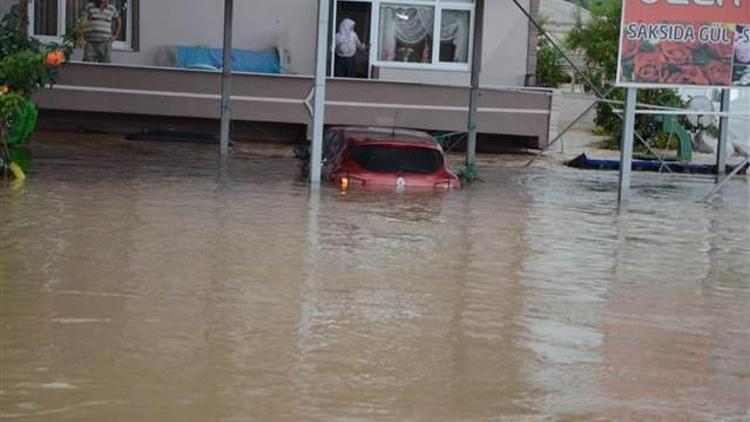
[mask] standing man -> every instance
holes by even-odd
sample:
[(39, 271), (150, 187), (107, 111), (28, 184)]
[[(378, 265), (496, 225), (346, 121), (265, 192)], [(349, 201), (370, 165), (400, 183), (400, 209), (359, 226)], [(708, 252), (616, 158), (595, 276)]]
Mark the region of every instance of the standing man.
[(87, 62), (110, 63), (111, 59), (112, 42), (119, 37), (122, 24), (120, 16), (115, 6), (109, 3), (109, 0), (95, 0), (84, 7), (84, 15), (90, 23), (90, 29), (83, 34), (84, 40), (84, 56), (83, 60)]

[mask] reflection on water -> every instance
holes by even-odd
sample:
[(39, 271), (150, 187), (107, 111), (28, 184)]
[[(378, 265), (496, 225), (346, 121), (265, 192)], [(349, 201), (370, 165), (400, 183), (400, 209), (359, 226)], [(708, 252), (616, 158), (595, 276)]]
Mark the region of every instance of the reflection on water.
[(743, 420), (750, 404), (750, 232), (747, 182), (735, 181), (714, 205), (695, 202), (711, 187), (705, 178), (637, 174), (631, 211), (619, 217), (614, 211), (616, 174), (555, 169), (516, 170), (481, 168), (486, 182), (466, 190), (436, 195), (341, 192), (328, 187), (312, 193), (298, 180), (292, 159), (235, 158), (226, 177), (218, 179), (211, 149), (185, 146), (148, 146), (137, 152), (109, 147), (35, 145), (35, 170), (23, 189), (0, 189), (1, 365), (0, 418), (12, 420), (329, 420), (333, 419), (432, 420), (537, 420), (550, 416), (577, 419)]

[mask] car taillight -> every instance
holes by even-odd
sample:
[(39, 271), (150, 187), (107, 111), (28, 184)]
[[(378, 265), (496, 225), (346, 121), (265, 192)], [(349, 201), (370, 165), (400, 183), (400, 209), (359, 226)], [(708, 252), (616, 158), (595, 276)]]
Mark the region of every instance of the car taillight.
[(366, 183), (365, 179), (350, 175), (348, 173), (344, 176), (341, 176), (339, 180), (340, 187), (344, 190), (354, 185), (364, 186)]

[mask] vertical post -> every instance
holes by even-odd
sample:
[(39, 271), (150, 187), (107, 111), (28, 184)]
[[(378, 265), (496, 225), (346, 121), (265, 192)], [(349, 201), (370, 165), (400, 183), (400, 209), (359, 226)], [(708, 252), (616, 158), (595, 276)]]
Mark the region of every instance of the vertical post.
[(313, 136), (312, 143), (312, 148), (310, 160), (310, 180), (311, 184), (320, 184), (321, 176), (322, 144), (325, 115), (326, 66), (327, 48), (327, 37), (329, 26), (329, 0), (319, 0), (317, 45), (316, 66), (314, 89)]
[[(719, 136), (716, 153), (717, 154), (716, 161), (717, 171), (715, 183), (721, 183), (725, 175), (726, 167), (727, 148), (728, 128), (728, 118), (724, 116), (720, 117), (719, 132)], [(730, 89), (723, 89), (721, 95), (721, 112), (729, 112)]]
[(477, 115), (482, 49), (484, 10), (485, 0), (476, 0), (473, 39), (472, 59), (471, 70), (471, 82), (469, 102), (468, 124), (467, 125), (468, 134), (466, 164), (467, 175), (470, 177), (475, 174), (476, 159)]
[(233, 0), (225, 0), (224, 13), (223, 55), (222, 68), (221, 102), (220, 147), (220, 157), (225, 158), (228, 154), (229, 138), (230, 134), (231, 112), (231, 69), (232, 65), (231, 60), (233, 20)]
[(623, 119), (620, 162), (618, 204), (621, 210), (627, 205), (630, 195), (630, 188), (634, 133), (636, 96), (636, 88), (626, 88), (626, 94)]

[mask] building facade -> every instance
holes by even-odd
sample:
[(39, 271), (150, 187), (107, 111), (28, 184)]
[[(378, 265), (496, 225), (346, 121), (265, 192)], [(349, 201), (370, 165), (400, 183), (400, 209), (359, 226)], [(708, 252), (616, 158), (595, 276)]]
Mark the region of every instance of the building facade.
[[(355, 102), (370, 103), (374, 87), (383, 89), (390, 83), (420, 87), (410, 93), (424, 98), (390, 98), (388, 102), (396, 108), (433, 104), (428, 100), (435, 90), (431, 86), (466, 88), (469, 82), (473, 32), (476, 17), (474, 0), (331, 0), (329, 42), (331, 46), (339, 23), (346, 18), (356, 21), (355, 30), (367, 48), (356, 53), (356, 81), (346, 82), (361, 94)], [(59, 89), (91, 94), (82, 100), (88, 104), (66, 104), (59, 94), (45, 93), (39, 98), (40, 105), (105, 112), (131, 112), (127, 107), (103, 107), (98, 104), (127, 104), (127, 101), (104, 99), (103, 95), (141, 95), (145, 88), (128, 83), (128, 74), (139, 68), (159, 78), (171, 78), (175, 71), (188, 72), (196, 81), (203, 80), (206, 69), (186, 69), (180, 55), (184, 48), (198, 47), (217, 50), (222, 46), (223, 0), (188, 1), (184, 0), (110, 0), (120, 12), (123, 30), (113, 45), (112, 65), (82, 64), (68, 67), (63, 73)], [(272, 78), (251, 74), (238, 75), (238, 78), (261, 78), (271, 84), (285, 85), (284, 79), (308, 80), (314, 72), (316, 58), (317, 0), (234, 0), (234, 48), (239, 50), (277, 53), (280, 74)], [(548, 133), (550, 126), (551, 95), (548, 91), (525, 88), (536, 67), (536, 35), (523, 14), (511, 0), (485, 0), (481, 84), (485, 90), (509, 90), (510, 96), (546, 97), (547, 106), (535, 106), (534, 114)], [(53, 40), (75, 24), (87, 0), (28, 0), (29, 33), (39, 38)], [(92, 86), (86, 81), (75, 78), (93, 74), (81, 66), (97, 66), (95, 73), (112, 75), (116, 86)], [(524, 107), (504, 103), (487, 105), (486, 109), (497, 114), (507, 112), (516, 113)], [(538, 128), (528, 134), (516, 129), (498, 132), (496, 127), (491, 133), (538, 137)], [(537, 13), (539, 0), (520, 0), (520, 4), (533, 14)], [(334, 51), (331, 47), (327, 59), (329, 72), (333, 78)], [(16, 0), (0, 0), (0, 13), (4, 13)], [(178, 95), (188, 100), (192, 90), (181, 86)], [(158, 84), (162, 89), (169, 97), (169, 80)], [(383, 105), (374, 107), (386, 115), (394, 112)], [(251, 114), (234, 117), (251, 120), (257, 117)], [(451, 129), (437, 124), (424, 129)], [(377, 124), (385, 119), (373, 119), (364, 123)], [(461, 114), (462, 100), (453, 111)], [(412, 126), (409, 119), (395, 123)], [(306, 96), (302, 96), (297, 104), (304, 106)], [(74, 57), (74, 61), (82, 57), (79, 50)], [(173, 110), (165, 110), (163, 114), (174, 114)], [(480, 132), (483, 119), (480, 112)]]

